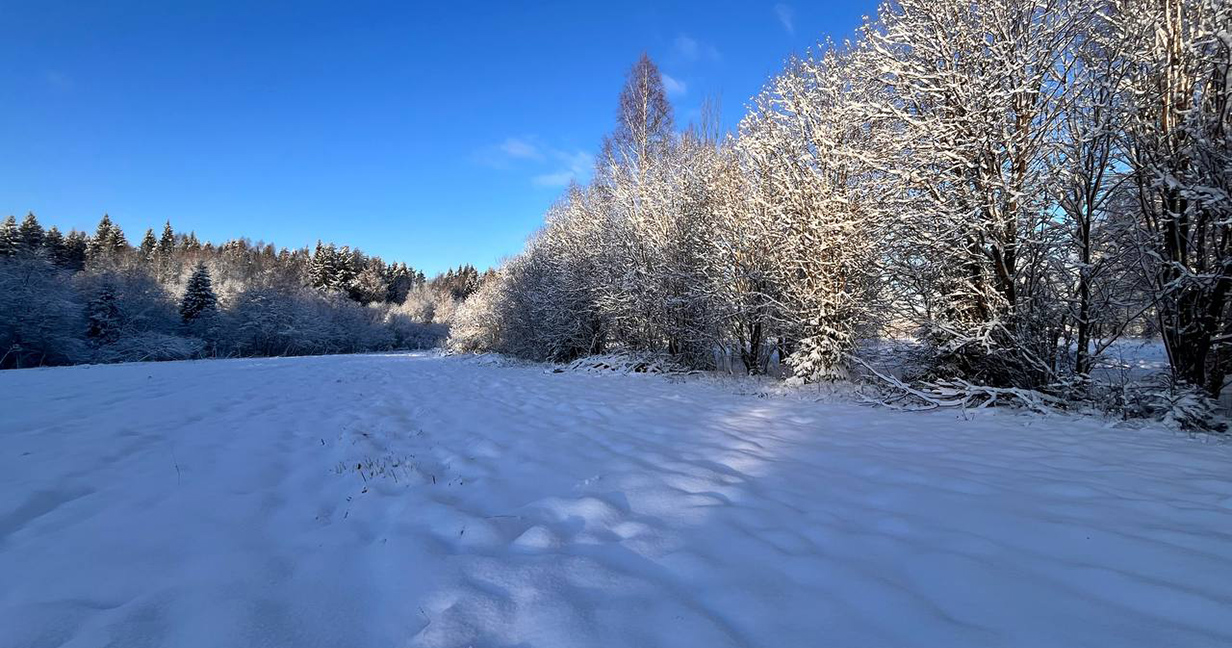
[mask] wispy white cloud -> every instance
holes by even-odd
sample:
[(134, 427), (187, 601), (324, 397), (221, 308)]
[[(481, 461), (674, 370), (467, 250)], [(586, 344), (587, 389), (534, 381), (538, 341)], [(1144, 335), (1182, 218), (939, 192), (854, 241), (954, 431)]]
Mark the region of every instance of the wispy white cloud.
[(528, 139), (515, 137), (509, 137), (498, 146), (499, 150), (510, 158), (517, 159), (526, 159), (539, 160), (543, 159), (543, 154), (537, 145)]
[(679, 96), (685, 95), (687, 92), (687, 84), (665, 73), (661, 74), (664, 87), (668, 95)]
[(720, 60), (721, 56), (718, 50), (714, 46), (698, 40), (686, 34), (680, 34), (676, 39), (674, 43), (674, 49), (677, 55), (688, 61), (708, 60), (715, 61)]
[(571, 152), (556, 150), (552, 150), (552, 156), (561, 167), (556, 170), (535, 176), (532, 180), (538, 186), (559, 187), (564, 186), (573, 181), (583, 181), (589, 176), (594, 163), (592, 154), (582, 151), (575, 151)]
[(528, 161), (541, 161), (546, 158), (538, 137), (531, 135), (510, 136), (498, 143), (484, 147), (474, 152), (472, 159), (477, 163), (484, 166), (500, 169), (507, 169), (519, 163), (524, 163)]
[(774, 11), (777, 18), (787, 32), (790, 34), (795, 34), (794, 15), (794, 10), (790, 5), (783, 3), (779, 3), (774, 6)]
[(552, 146), (536, 135), (508, 136), (499, 143), (479, 149), (473, 157), (475, 163), (501, 170), (519, 170), (530, 175), (530, 181), (536, 186), (555, 187), (565, 186), (572, 180), (583, 181), (588, 178), (593, 168), (593, 156), (585, 151), (563, 149)]

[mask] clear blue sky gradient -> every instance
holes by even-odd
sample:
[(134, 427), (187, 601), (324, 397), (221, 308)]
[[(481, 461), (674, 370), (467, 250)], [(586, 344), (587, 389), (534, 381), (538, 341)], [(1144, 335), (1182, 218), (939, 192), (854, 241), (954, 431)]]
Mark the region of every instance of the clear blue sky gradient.
[(240, 236), (293, 248), (331, 239), (432, 273), (464, 262), (485, 268), (518, 251), (572, 175), (586, 179), (599, 138), (613, 126), (616, 98), (626, 71), (645, 50), (667, 75), (679, 125), (687, 124), (705, 96), (721, 96), (725, 125), (733, 127), (750, 99), (791, 53), (806, 50), (826, 36), (848, 37), (875, 3), (617, 2), (368, 3), (0, 0), (0, 215), (35, 212), (45, 224), (91, 230), (105, 211), (124, 228), (131, 241), (165, 220), (214, 242)]

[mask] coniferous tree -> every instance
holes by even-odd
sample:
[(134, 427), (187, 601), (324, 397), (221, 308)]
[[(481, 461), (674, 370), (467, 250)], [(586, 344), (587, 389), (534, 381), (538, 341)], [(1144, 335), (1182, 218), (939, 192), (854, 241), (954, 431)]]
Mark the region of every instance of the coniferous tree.
[(80, 271), (84, 269), (87, 256), (89, 241), (85, 233), (77, 230), (72, 230), (65, 238), (61, 257), (60, 266), (72, 271)]
[(152, 228), (148, 228), (139, 247), (141, 261), (148, 263), (152, 263), (155, 259), (158, 242), (154, 235)]
[(157, 253), (164, 261), (169, 259), (175, 248), (175, 235), (169, 221), (166, 221), (162, 233), (157, 245)]
[(87, 254), (89, 258), (100, 262), (113, 261), (117, 259), (121, 253), (128, 249), (128, 242), (121, 228), (113, 223), (107, 214), (104, 214), (97, 227), (95, 235), (90, 239)]
[(64, 267), (65, 240), (63, 234), (54, 226), (47, 229), (43, 242), (43, 248), (48, 259), (52, 261), (55, 266)]
[(11, 256), (16, 254), (20, 245), (20, 237), (17, 223), (15, 217), (10, 214), (0, 225), (0, 256)]
[(217, 299), (213, 291), (210, 275), (208, 270), (203, 262), (199, 262), (189, 279), (184, 296), (181, 301), (179, 310), (183, 323), (190, 323), (201, 317), (211, 314), (217, 310)]
[(408, 294), (414, 285), (415, 281), (415, 276), (405, 263), (389, 264), (386, 273), (386, 281), (388, 288), (385, 301), (396, 304), (404, 303)]
[(122, 320), (117, 291), (113, 283), (107, 282), (102, 284), (94, 298), (88, 303), (86, 312), (87, 324), (87, 337), (96, 344), (107, 344), (119, 340), (122, 324)]
[(326, 245), (319, 240), (312, 255), (309, 271), (309, 286), (326, 291), (332, 287), (336, 273), (337, 257), (336, 250), (332, 244)]
[(386, 300), (389, 292), (389, 285), (387, 281), (384, 268), (376, 261), (370, 263), (357, 274), (350, 293), (352, 299), (363, 304), (382, 302)]
[(45, 235), (43, 228), (38, 222), (34, 214), (31, 211), (23, 220), (18, 229), (21, 250), (24, 254), (31, 255), (38, 253), (42, 249)]
[(336, 271), (334, 281), (333, 289), (346, 294), (354, 298), (356, 278), (363, 265), (363, 257), (359, 250), (353, 250), (348, 246), (344, 245), (338, 250)]

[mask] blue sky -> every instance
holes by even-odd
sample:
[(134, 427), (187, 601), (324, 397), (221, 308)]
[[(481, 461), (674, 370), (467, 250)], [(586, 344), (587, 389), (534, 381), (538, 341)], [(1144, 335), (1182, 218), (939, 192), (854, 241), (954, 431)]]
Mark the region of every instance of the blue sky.
[(35, 212), (45, 224), (91, 230), (105, 211), (124, 228), (131, 241), (169, 218), (177, 230), (195, 230), (203, 239), (219, 241), (239, 235), (292, 247), (332, 240), (433, 272), (464, 262), (486, 267), (518, 251), (571, 177), (586, 178), (601, 136), (611, 129), (624, 72), (646, 50), (664, 71), (680, 127), (687, 123), (705, 96), (720, 96), (726, 125), (735, 125), (748, 101), (790, 53), (805, 50), (827, 34), (845, 38), (875, 6), (872, 2), (835, 3), (661, 2), (622, 3), (214, 2), (80, 2), (0, 0), (0, 215)]

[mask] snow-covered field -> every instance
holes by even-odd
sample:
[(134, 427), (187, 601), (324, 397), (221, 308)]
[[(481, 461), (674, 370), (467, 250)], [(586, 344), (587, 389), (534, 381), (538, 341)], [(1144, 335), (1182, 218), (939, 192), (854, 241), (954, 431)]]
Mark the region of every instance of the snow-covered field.
[(141, 364), (0, 372), (0, 646), (538, 646), (1119, 646), (1232, 646), (1232, 445), (1198, 441), (1166, 431), (1113, 428), (1095, 419), (1043, 418), (1008, 411), (904, 413), (858, 406), (746, 394), (718, 381), (569, 373), (423, 354)]

